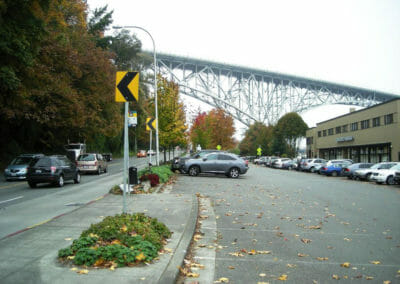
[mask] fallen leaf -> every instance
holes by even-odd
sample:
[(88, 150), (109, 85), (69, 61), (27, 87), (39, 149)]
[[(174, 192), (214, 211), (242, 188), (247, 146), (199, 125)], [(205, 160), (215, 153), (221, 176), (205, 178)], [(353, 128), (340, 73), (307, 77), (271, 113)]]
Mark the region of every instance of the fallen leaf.
[(253, 249), (249, 251), (248, 254), (251, 255), (255, 255), (256, 253), (257, 252)]
[(295, 268), (297, 266), (294, 264), (287, 264), (287, 267), (291, 268)]
[(69, 270), (73, 271), (77, 271), (79, 269), (75, 267), (74, 267)]
[(368, 280), (372, 280), (375, 278), (371, 276), (365, 276), (365, 279)]
[(136, 256), (136, 260), (141, 261), (145, 259), (146, 257), (143, 253), (142, 251), (140, 254)]
[(89, 270), (85, 269), (81, 269), (83, 270), (78, 270), (77, 273), (80, 274), (88, 274), (89, 272)]
[(269, 282), (257, 282), (257, 284), (269, 284)]
[(349, 241), (350, 243), (351, 239), (349, 238), (344, 238), (345, 241)]
[(287, 275), (286, 274), (282, 274), (281, 276), (277, 278), (277, 280), (284, 281), (288, 280), (287, 279)]
[(68, 241), (72, 240), (72, 238), (65, 238), (66, 241)]
[(383, 284), (391, 284), (391, 281), (389, 280), (385, 280), (387, 281), (383, 281)]
[(244, 255), (242, 253), (238, 252), (235, 252), (231, 253), (227, 253), (230, 255), (238, 257), (243, 257)]
[(271, 251), (257, 251), (257, 254), (271, 254)]
[(327, 261), (328, 259), (328, 257), (317, 257), (316, 259), (320, 261)]
[(345, 262), (345, 263), (340, 264), (341, 267), (348, 268), (350, 267), (350, 263), (349, 262)]
[(309, 255), (306, 254), (298, 253), (298, 255), (297, 253), (298, 257), (305, 257)]
[(356, 276), (355, 277), (355, 278), (360, 279), (364, 276), (360, 274)]
[(264, 273), (260, 273), (259, 276), (261, 277), (265, 277), (267, 275)]
[(190, 272), (191, 273), (187, 273), (186, 276), (192, 278), (198, 278), (200, 275), (198, 273), (194, 273)]
[(379, 261), (370, 261), (371, 264), (374, 264), (377, 265), (382, 263)]
[(321, 226), (319, 225), (315, 225), (307, 227), (309, 229), (321, 229)]
[(227, 268), (232, 270), (236, 268), (233, 266), (227, 266), (229, 267)]
[(341, 278), (339, 276), (334, 274), (333, 276), (332, 274), (332, 279), (338, 280)]
[(310, 239), (306, 239), (304, 238), (300, 240), (302, 241), (302, 242), (307, 244), (312, 242), (311, 241)]
[(205, 266), (201, 264), (193, 262), (194, 263), (192, 263), (189, 265), (193, 268), (205, 269)]
[(67, 260), (73, 260), (75, 257), (76, 256), (67, 256)]
[(120, 231), (125, 232), (127, 232), (128, 229), (126, 225), (123, 225), (120, 229)]
[(216, 282), (215, 280), (214, 283), (229, 283), (229, 278), (221, 277), (223, 278), (219, 278)]

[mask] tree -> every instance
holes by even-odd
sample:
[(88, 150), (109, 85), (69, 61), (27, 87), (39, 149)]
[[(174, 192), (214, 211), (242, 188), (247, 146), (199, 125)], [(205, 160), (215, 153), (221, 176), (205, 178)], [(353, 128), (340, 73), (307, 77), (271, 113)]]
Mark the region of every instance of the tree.
[(213, 109), (209, 112), (207, 116), (206, 123), (209, 127), (212, 133), (211, 138), (211, 142), (208, 148), (216, 149), (217, 145), (221, 145), (222, 149), (226, 150), (227, 149), (232, 149), (235, 145), (233, 136), (235, 132), (234, 124), (233, 119), (230, 115), (226, 114), (223, 109), (217, 108), (219, 109)]
[(297, 113), (292, 112), (286, 114), (280, 118), (275, 128), (275, 133), (277, 144), (279, 144), (282, 140), (286, 142), (289, 148), (287, 152), (290, 156), (294, 156), (298, 150), (298, 146), (297, 148), (299, 138), (304, 137), (308, 128), (307, 124), (303, 120)]
[[(158, 113), (159, 144), (164, 150), (164, 159), (166, 154), (165, 150), (170, 149), (175, 146), (185, 144), (185, 133), (187, 128), (185, 124), (185, 116), (184, 105), (179, 99), (179, 86), (175, 83), (166, 79), (159, 75), (157, 75), (157, 91)], [(154, 101), (152, 98), (149, 104), (152, 110), (154, 116)]]
[(189, 133), (190, 139), (194, 147), (198, 147), (196, 146), (199, 145), (204, 149), (210, 148), (212, 141), (211, 135), (212, 137), (211, 131), (207, 124), (207, 116), (206, 112), (203, 112), (199, 111), (197, 115), (193, 120), (191, 128)]
[(262, 155), (271, 155), (273, 151), (272, 149), (273, 133), (273, 126), (267, 126), (260, 122), (255, 122), (254, 124), (250, 125), (249, 129), (245, 133), (244, 139), (240, 143), (239, 147), (241, 154), (256, 155), (258, 146), (260, 146), (262, 150)]

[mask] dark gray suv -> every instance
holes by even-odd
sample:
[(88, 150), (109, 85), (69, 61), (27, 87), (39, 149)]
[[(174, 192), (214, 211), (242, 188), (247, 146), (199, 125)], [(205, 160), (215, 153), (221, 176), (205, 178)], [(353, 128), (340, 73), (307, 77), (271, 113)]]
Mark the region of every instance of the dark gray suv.
[(73, 183), (80, 183), (81, 176), (79, 171), (75, 164), (69, 160), (66, 156), (55, 155), (53, 156), (46, 156), (34, 159), (30, 164), (28, 168), (27, 175), (27, 181), (30, 187), (34, 188), (40, 183), (50, 183), (60, 187), (64, 187), (64, 182), (70, 180), (75, 182)]
[(224, 152), (222, 151), (214, 150), (204, 149), (206, 150), (201, 150), (190, 155), (191, 156), (181, 157), (175, 157), (172, 161), (171, 165), (171, 169), (174, 173), (175, 170), (179, 170), (181, 173), (185, 173), (185, 171), (184, 166), (186, 161), (190, 159), (196, 159), (201, 158), (210, 153), (217, 152)]

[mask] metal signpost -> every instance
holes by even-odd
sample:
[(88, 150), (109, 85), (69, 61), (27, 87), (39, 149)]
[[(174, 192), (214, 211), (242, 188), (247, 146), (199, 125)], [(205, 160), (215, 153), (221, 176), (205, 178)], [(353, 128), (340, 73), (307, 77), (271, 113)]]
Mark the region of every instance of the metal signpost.
[(139, 73), (137, 72), (118, 71), (116, 74), (116, 87), (115, 98), (116, 102), (125, 102), (124, 128), (124, 159), (123, 182), (124, 186), (123, 191), (123, 213), (126, 214), (127, 213), (126, 202), (126, 192), (128, 191), (127, 178), (128, 177), (127, 173), (129, 166), (129, 152), (128, 129), (128, 115), (129, 101), (138, 101), (139, 87)]

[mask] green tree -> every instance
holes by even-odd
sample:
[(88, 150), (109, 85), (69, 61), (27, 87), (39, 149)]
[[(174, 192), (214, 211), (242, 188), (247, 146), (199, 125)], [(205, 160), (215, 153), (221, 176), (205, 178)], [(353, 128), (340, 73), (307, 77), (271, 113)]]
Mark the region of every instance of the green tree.
[(286, 142), (287, 146), (287, 155), (293, 156), (297, 153), (298, 149), (297, 144), (298, 146), (298, 140), (302, 137), (304, 137), (308, 128), (307, 124), (303, 120), (297, 113), (292, 112), (286, 114), (280, 118), (275, 128), (276, 144), (278, 145), (282, 140)]
[(245, 133), (245, 137), (240, 143), (239, 147), (241, 154), (248, 155), (257, 155), (257, 149), (260, 145), (262, 150), (262, 155), (269, 155), (273, 154), (272, 146), (273, 138), (273, 126), (267, 126), (260, 122), (255, 122), (254, 124), (250, 125), (249, 129)]

